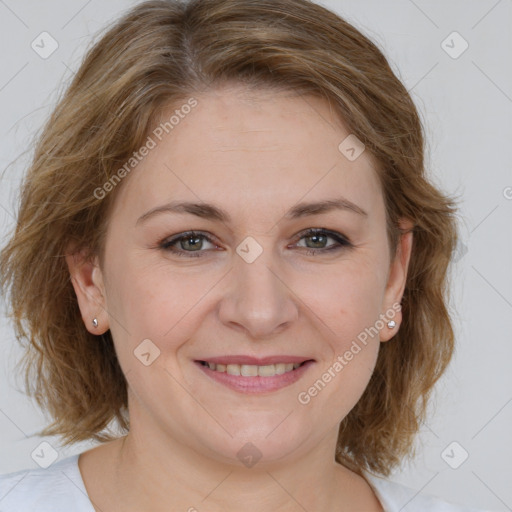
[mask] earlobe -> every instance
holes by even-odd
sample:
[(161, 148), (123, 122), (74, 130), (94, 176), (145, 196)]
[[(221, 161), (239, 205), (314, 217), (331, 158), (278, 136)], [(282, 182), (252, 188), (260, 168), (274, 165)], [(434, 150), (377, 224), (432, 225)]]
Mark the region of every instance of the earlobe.
[(100, 335), (108, 330), (108, 316), (106, 312), (104, 283), (101, 270), (98, 264), (97, 257), (92, 260), (86, 259), (83, 252), (70, 252), (66, 254), (66, 262), (68, 266), (71, 281), (76, 295), (82, 318), (86, 327), (89, 332), (96, 335)]
[(395, 256), (390, 266), (388, 279), (383, 304), (386, 316), (384, 329), (381, 330), (380, 337), (381, 342), (388, 341), (398, 332), (402, 319), (401, 307), (400, 305), (405, 289), (407, 279), (409, 264), (412, 255), (413, 239), (413, 223), (405, 219), (400, 219), (399, 225), (402, 232), (399, 239)]

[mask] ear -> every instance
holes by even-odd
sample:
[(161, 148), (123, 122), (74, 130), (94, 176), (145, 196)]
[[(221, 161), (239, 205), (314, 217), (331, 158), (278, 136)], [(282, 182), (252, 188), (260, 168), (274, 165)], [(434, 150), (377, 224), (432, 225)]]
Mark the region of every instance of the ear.
[[(401, 233), (398, 241), (397, 248), (394, 259), (391, 262), (388, 274), (388, 280), (384, 294), (383, 307), (385, 312), (382, 317), (384, 320), (384, 326), (380, 333), (380, 341), (385, 342), (392, 338), (398, 331), (402, 318), (401, 307), (398, 311), (398, 306), (402, 299), (405, 288), (409, 263), (411, 255), (413, 242), (413, 223), (405, 219), (400, 219), (399, 224), (400, 229), (405, 232)], [(392, 319), (396, 324), (392, 329), (386, 324)]]
[[(97, 256), (92, 260), (86, 259), (84, 251), (75, 251), (70, 249), (65, 256), (69, 271), (71, 280), (76, 294), (82, 318), (86, 328), (91, 334), (100, 335), (106, 332), (109, 328), (109, 321), (106, 309), (105, 292), (103, 277), (102, 272), (99, 266)], [(98, 324), (96, 328), (93, 324), (93, 321), (96, 317)]]

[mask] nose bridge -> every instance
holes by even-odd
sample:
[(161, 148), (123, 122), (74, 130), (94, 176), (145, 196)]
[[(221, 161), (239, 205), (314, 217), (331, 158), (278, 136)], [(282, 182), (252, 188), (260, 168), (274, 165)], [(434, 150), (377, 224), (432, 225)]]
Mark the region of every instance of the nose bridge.
[(237, 248), (234, 264), (231, 274), (233, 285), (229, 287), (230, 291), (228, 295), (223, 298), (223, 303), (220, 312), (222, 321), (229, 324), (235, 323), (249, 331), (252, 336), (259, 337), (270, 335), (279, 327), (291, 321), (296, 317), (297, 313), (291, 293), (284, 283), (279, 271), (280, 266), (271, 245), (271, 238), (267, 237), (265, 245), (262, 237), (258, 237), (258, 241), (251, 237), (247, 237)]

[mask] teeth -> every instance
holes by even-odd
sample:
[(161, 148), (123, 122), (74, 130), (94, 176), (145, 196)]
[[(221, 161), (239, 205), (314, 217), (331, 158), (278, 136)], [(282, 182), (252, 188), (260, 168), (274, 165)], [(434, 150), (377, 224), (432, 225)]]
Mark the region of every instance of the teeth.
[(249, 377), (261, 376), (262, 377), (271, 377), (289, 372), (301, 366), (301, 363), (281, 363), (261, 366), (251, 365), (246, 365), (230, 364), (226, 365), (207, 362), (207, 366), (212, 370), (219, 372), (225, 372), (230, 375)]
[(240, 374), (243, 376), (249, 377), (258, 376), (258, 371), (259, 367), (258, 366), (248, 365), (241, 365), (240, 368)]
[(275, 372), (277, 375), (284, 374), (286, 370), (285, 367), (286, 366), (284, 363), (280, 363), (273, 366), (275, 366)]
[(264, 366), (255, 367), (253, 368), (257, 368), (257, 373), (259, 376), (266, 377), (273, 376), (276, 374), (276, 370), (275, 365), (268, 365)]
[(233, 375), (241, 375), (241, 369), (240, 365), (234, 364), (228, 364), (226, 370), (228, 374)]

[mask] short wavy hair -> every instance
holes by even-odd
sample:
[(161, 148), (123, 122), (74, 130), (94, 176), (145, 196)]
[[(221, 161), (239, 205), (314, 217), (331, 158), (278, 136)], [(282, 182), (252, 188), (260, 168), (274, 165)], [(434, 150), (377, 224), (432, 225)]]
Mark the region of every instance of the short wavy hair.
[(340, 424), (335, 460), (359, 474), (364, 470), (387, 476), (405, 457), (414, 453), (414, 437), (427, 413), (427, 407), (433, 387), (450, 362), (454, 348), (454, 334), (447, 307), (449, 264), (457, 241), (455, 201), (429, 182), (425, 168), (423, 126), (413, 101), (376, 44), (337, 14), (308, 0), (158, 0), (139, 3), (105, 31), (89, 51), (37, 139), (31, 164), (22, 184), (17, 225), (0, 255), (0, 285), (7, 296), (17, 338), (22, 344), (26, 391), (54, 420), (39, 435), (60, 435), (65, 446), (86, 439), (104, 442), (117, 437), (110, 429), (114, 423), (124, 432), (128, 431), (127, 383), (118, 363), (110, 331), (103, 333), (101, 342), (84, 327), (64, 256), (71, 242), (89, 258), (97, 254), (102, 262), (106, 228), (111, 207), (123, 182), (103, 198), (93, 192), (104, 185), (143, 143), (162, 110), (196, 94), (230, 83), (242, 84), (249, 88), (310, 94), (323, 98), (374, 158), (385, 203), (390, 251), (394, 254), (402, 232), (397, 221), (403, 216), (413, 222), (413, 246), (402, 304), (403, 321), (393, 341), (382, 344), (374, 372), (360, 400)]

